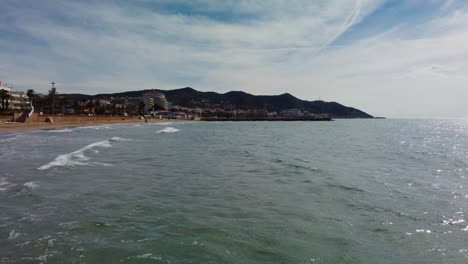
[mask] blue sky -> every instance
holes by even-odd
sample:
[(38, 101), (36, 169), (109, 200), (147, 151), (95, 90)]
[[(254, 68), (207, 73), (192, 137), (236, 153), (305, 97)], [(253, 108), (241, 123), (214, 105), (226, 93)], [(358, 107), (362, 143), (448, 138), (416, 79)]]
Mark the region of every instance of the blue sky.
[(55, 81), (60, 92), (101, 93), (153, 88), (168, 89), (190, 86), (200, 90), (222, 92), (241, 90), (255, 94), (279, 94), (287, 92), (303, 99), (335, 101), (362, 109), (373, 114), (394, 117), (468, 117), (468, 73), (468, 2), (463, 0), (258, 0), (197, 0), (75, 1), (53, 0), (0, 0), (2, 11), (0, 18), (0, 80), (15, 86), (19, 91), (31, 88), (41, 92), (47, 91), (50, 81)]

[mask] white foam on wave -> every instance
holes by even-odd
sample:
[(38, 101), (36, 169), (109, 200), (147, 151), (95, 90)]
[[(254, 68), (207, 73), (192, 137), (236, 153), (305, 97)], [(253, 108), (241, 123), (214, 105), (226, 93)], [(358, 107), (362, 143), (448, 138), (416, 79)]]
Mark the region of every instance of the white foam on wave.
[(460, 219), (458, 220), (448, 219), (450, 220), (446, 220), (442, 221), (442, 225), (458, 225), (463, 223), (467, 220), (463, 219)]
[(147, 123), (147, 125), (154, 126), (169, 126), (175, 124), (172, 122), (157, 122), (155, 123)]
[(9, 181), (8, 183), (7, 178), (3, 177), (1, 177), (0, 180), (0, 186), (3, 186), (9, 184)]
[(147, 253), (139, 255), (136, 256), (132, 256), (127, 258), (128, 260), (131, 259), (149, 259), (158, 260), (162, 260), (162, 258), (157, 256), (155, 256), (151, 253)]
[(37, 183), (33, 182), (27, 182), (23, 184), (23, 186), (29, 189), (34, 189), (39, 187), (39, 185)]
[(16, 185), (14, 184), (10, 183), (7, 178), (3, 177), (0, 177), (0, 191), (5, 191), (11, 187)]
[(66, 133), (71, 132), (74, 130), (68, 129), (62, 129), (60, 130), (49, 130), (50, 133)]
[(13, 141), (17, 139), (16, 137), (9, 137), (11, 138), (6, 138), (0, 139), (0, 142), (9, 142)]
[(91, 163), (94, 165), (98, 165), (106, 167), (110, 167), (114, 166), (114, 165), (106, 163), (96, 162)]
[(419, 233), (425, 233), (429, 234), (433, 232), (430, 230), (420, 229), (416, 229), (416, 232)]
[(118, 137), (113, 137), (109, 139), (109, 141), (122, 142), (131, 141), (131, 139), (129, 139)]
[(161, 130), (156, 132), (157, 133), (174, 133), (179, 131), (181, 130), (171, 127), (167, 127)]
[(78, 129), (91, 129), (100, 130), (111, 129), (115, 129), (112, 126), (108, 125), (101, 125), (97, 126), (90, 126), (78, 127)]
[(90, 144), (76, 151), (67, 154), (63, 154), (58, 156), (52, 161), (38, 168), (40, 170), (45, 170), (49, 169), (53, 167), (78, 166), (82, 166), (94, 164), (99, 165), (103, 163), (89, 163), (88, 161), (90, 160), (85, 154), (86, 151), (92, 150), (97, 147), (102, 148), (107, 148), (112, 147), (112, 142), (117, 142), (128, 141), (130, 140), (118, 137), (114, 137), (109, 139), (102, 141)]
[(8, 239), (14, 239), (20, 236), (21, 234), (15, 231), (15, 229), (14, 229), (12, 230), (11, 230), (9, 234)]

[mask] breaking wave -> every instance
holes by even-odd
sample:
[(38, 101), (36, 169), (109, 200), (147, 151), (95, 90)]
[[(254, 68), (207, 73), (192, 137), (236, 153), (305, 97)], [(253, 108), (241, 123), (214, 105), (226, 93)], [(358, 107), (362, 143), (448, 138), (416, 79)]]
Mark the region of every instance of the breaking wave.
[(118, 137), (114, 137), (103, 141), (90, 144), (76, 151), (67, 154), (63, 154), (58, 156), (52, 161), (38, 168), (40, 170), (45, 170), (49, 169), (53, 167), (78, 166), (93, 165), (102, 165), (102, 163), (90, 163), (89, 160), (90, 160), (85, 154), (86, 152), (91, 150), (95, 152), (96, 150), (93, 148), (107, 148), (112, 147), (112, 142), (117, 142), (128, 141), (128, 139)]
[(21, 234), (15, 231), (17, 230), (14, 229), (12, 230), (11, 230), (9, 234), (8, 239), (13, 239), (18, 238)]
[(0, 177), (0, 191), (5, 191), (11, 187), (15, 185), (15, 184), (10, 183), (7, 178), (3, 177)]
[(29, 189), (34, 189), (39, 187), (39, 185), (37, 183), (33, 182), (27, 182), (23, 184), (23, 186)]
[(86, 126), (76, 128), (78, 129), (88, 129), (103, 130), (114, 129), (112, 126), (108, 125), (100, 125), (98, 126)]
[(49, 132), (54, 133), (65, 133), (72, 132), (72, 130), (70, 129), (63, 129), (59, 130), (49, 130)]
[(20, 135), (14, 135), (16, 136), (4, 138), (0, 139), (0, 142), (10, 142), (15, 140), (20, 139)]
[(152, 126), (167, 126), (175, 124), (172, 122), (156, 122), (154, 123), (147, 123), (147, 125)]
[(163, 129), (155, 133), (174, 133), (179, 131), (181, 130), (171, 127), (167, 127)]

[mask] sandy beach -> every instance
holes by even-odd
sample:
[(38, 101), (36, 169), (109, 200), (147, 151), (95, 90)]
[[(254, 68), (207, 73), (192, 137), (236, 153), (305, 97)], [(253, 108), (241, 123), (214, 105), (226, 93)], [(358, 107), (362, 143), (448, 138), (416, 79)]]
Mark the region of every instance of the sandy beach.
[[(17, 122), (7, 123), (0, 123), (0, 132), (5, 131), (12, 132), (16, 131), (33, 130), (44, 130), (57, 129), (70, 128), (91, 126), (95, 126), (111, 124), (139, 123), (145, 123), (145, 120), (138, 119), (134, 119), (116, 120), (104, 120), (82, 121), (78, 121), (58, 122), (54, 123), (38, 122), (33, 122), (21, 123)], [(148, 119), (147, 121), (148, 123), (169, 122), (186, 122), (189, 120), (176, 120), (154, 119)]]

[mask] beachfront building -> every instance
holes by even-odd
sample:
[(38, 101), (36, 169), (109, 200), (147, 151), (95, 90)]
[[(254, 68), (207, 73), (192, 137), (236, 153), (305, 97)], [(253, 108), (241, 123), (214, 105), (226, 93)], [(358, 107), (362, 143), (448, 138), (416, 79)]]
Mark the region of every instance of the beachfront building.
[(150, 113), (151, 111), (158, 110), (168, 110), (170, 107), (165, 95), (159, 92), (154, 91), (152, 92), (147, 92), (143, 94), (142, 99), (145, 106), (145, 110), (144, 108), (145, 113)]
[(176, 119), (177, 117), (177, 113), (165, 110), (160, 110), (152, 113), (154, 117), (161, 119)]
[(12, 97), (10, 103), (10, 109), (14, 110), (15, 111), (19, 111), (26, 110), (31, 108), (29, 99), (24, 92), (10, 92), (10, 93)]
[(19, 111), (26, 110), (31, 108), (29, 99), (24, 92), (11, 91), (11, 88), (7, 87), (6, 85), (2, 85), (0, 81), (0, 89), (2, 90), (6, 90), (11, 97), (8, 99), (6, 105), (8, 106), (6, 107), (8, 110)]

